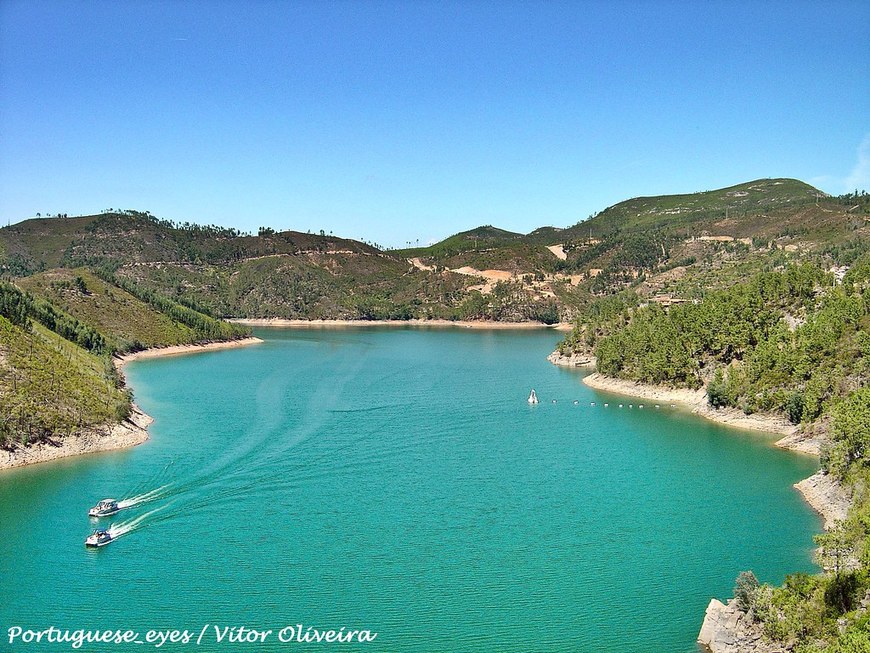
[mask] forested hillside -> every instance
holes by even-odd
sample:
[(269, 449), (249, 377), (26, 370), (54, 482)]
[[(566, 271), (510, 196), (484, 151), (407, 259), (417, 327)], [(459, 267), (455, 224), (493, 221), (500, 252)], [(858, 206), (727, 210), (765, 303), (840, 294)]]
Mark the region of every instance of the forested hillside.
[(39, 324), (13, 324), (7, 317), (0, 315), (0, 447), (8, 447), (14, 444), (26, 445), (38, 440), (59, 439), (79, 429), (124, 420), (129, 413), (130, 397), (119, 380), (109, 358), (91, 353), (54, 333)]
[(113, 364), (112, 356), (149, 347), (235, 339), (250, 335), (248, 329), (217, 320), (161, 297), (141, 291), (142, 300), (82, 269), (44, 273), (20, 280), (21, 286), (0, 280), (0, 447), (24, 446), (39, 441), (61, 441), (63, 437), (86, 428), (123, 421), (130, 414), (131, 398)]

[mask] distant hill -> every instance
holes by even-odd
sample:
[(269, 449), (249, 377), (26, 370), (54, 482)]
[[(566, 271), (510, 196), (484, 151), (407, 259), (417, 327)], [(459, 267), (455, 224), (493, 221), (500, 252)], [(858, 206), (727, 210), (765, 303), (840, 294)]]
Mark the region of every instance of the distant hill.
[(77, 267), (81, 265), (118, 265), (155, 262), (224, 264), (240, 260), (276, 254), (291, 254), (309, 251), (346, 251), (371, 254), (379, 252), (374, 248), (357, 241), (323, 235), (315, 235), (290, 231), (277, 233), (267, 229), (257, 236), (246, 235), (234, 229), (185, 223), (178, 224), (158, 219), (146, 212), (126, 211), (70, 218), (36, 218), (0, 229), (0, 239), (7, 269), (18, 275), (59, 267)]
[(757, 222), (746, 218), (778, 216), (788, 221), (796, 208), (812, 205), (819, 201), (828, 199), (827, 195), (805, 183), (794, 179), (761, 179), (721, 189), (687, 194), (632, 198), (607, 208), (586, 221), (566, 230), (567, 236), (583, 238), (587, 236), (590, 229), (597, 238), (619, 231), (635, 231), (651, 229), (685, 233), (694, 233), (713, 228), (726, 229), (732, 237), (739, 234), (734, 229), (741, 229), (739, 236), (750, 236), (759, 234)]
[[(426, 318), (470, 319), (493, 318), (527, 320), (541, 314), (539, 299), (511, 294), (510, 307), (501, 299), (492, 307), (467, 300), (478, 278), (441, 269), (430, 271), (415, 266), (403, 254), (379, 250), (368, 244), (323, 234), (317, 235), (290, 231), (278, 233), (264, 227), (256, 237), (220, 227), (170, 223), (136, 210), (75, 218), (34, 219), (0, 229), (0, 270), (17, 279), (58, 268), (88, 268), (112, 275), (114, 282), (131, 284), (216, 316), (342, 319), (395, 319)], [(520, 235), (489, 228), (475, 231), (478, 240), (503, 242)], [(544, 306), (552, 316), (551, 302), (543, 301)]]
[(172, 223), (138, 211), (110, 212), (93, 216), (33, 219), (0, 230), (0, 273), (16, 279), (57, 268), (100, 268), (117, 282), (129, 283), (216, 316), (366, 319), (444, 318), (451, 319), (553, 319), (569, 320), (594, 297), (634, 286), (647, 295), (665, 292), (686, 295), (694, 279), (726, 279), (720, 271), (738, 261), (756, 270), (775, 251), (794, 258), (821, 257), (830, 265), (846, 265), (864, 249), (868, 234), (866, 194), (833, 199), (797, 179), (762, 179), (713, 191), (631, 199), (609, 207), (587, 220), (565, 228), (546, 226), (524, 235), (487, 225), (456, 234), (428, 247), (384, 251), (362, 242), (331, 235), (261, 229), (256, 236), (221, 227)]

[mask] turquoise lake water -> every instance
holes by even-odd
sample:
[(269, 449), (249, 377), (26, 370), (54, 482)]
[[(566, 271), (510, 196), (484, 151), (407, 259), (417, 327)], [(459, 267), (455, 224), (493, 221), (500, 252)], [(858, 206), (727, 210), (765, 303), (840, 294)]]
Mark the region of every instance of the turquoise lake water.
[[(751, 568), (761, 580), (780, 584), (787, 573), (812, 570), (812, 535), (821, 523), (791, 486), (815, 470), (814, 459), (774, 449), (770, 437), (727, 429), (676, 410), (596, 393), (581, 383), (582, 373), (555, 367), (545, 360), (561, 336), (549, 331), (492, 331), (412, 328), (404, 329), (262, 330), (263, 344), (239, 349), (133, 362), (125, 369), (139, 405), (155, 418), (149, 443), (135, 448), (0, 473), (0, 651), (71, 651), (71, 645), (9, 641), (9, 629), (134, 630), (144, 640), (148, 630), (188, 630), (202, 642), (84, 645), (82, 651), (222, 651), (228, 653), (283, 651), (452, 652), (691, 652), (710, 597), (728, 598), (738, 572)], [(96, 523), (86, 512), (101, 497), (134, 497), (162, 487), (159, 495), (98, 523), (131, 529), (107, 547), (86, 550), (82, 542)], [(368, 643), (280, 642), (279, 630), (299, 624), (324, 630), (369, 630), (378, 637)], [(214, 626), (273, 630), (259, 643), (217, 641)], [(525, 401), (532, 387), (542, 401), (535, 407)]]

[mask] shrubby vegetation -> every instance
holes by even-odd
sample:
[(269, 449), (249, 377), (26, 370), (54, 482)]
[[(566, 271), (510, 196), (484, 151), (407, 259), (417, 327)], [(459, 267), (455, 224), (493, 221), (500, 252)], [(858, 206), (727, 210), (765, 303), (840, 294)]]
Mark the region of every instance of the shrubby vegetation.
[(862, 271), (865, 264), (859, 263), (841, 286), (834, 284), (833, 277), (812, 264), (790, 265), (783, 270), (758, 273), (747, 282), (703, 294), (699, 300), (664, 308), (653, 302), (639, 307), (637, 297), (628, 293), (600, 299), (582, 314), (575, 329), (561, 346), (564, 351), (584, 348), (595, 353), (598, 370), (607, 375), (644, 382), (691, 388), (706, 386), (710, 404), (716, 407), (738, 407), (745, 412), (776, 411), (784, 413), (795, 423), (813, 421), (848, 393), (861, 378), (866, 378), (870, 361), (870, 341), (867, 334), (868, 304)]
[[(97, 327), (104, 324), (120, 325), (120, 329), (149, 335), (149, 346), (185, 342), (238, 338), (250, 334), (248, 329), (217, 320), (148, 291), (142, 291), (129, 281), (124, 282), (125, 290), (117, 285), (103, 283), (86, 271), (75, 274), (54, 274), (43, 278), (31, 277), (26, 282), (42, 295), (27, 294), (12, 284), (0, 281), (0, 447), (62, 437), (79, 429), (120, 421), (128, 417), (132, 400), (111, 360), (113, 353), (142, 349), (142, 342), (127, 340), (117, 332), (104, 335)], [(82, 316), (81, 320), (58, 307), (49, 297), (55, 301), (68, 300), (65, 304)], [(137, 293), (141, 300), (131, 297), (127, 291)], [(129, 320), (139, 320), (140, 324), (130, 325)], [(144, 311), (144, 301), (151, 307)]]
[(105, 339), (99, 332), (53, 306), (47, 301), (24, 294), (13, 285), (0, 280), (0, 315), (9, 320), (13, 325), (22, 326), (29, 330), (29, 319), (33, 318), (58, 335), (99, 356), (110, 352)]
[(27, 330), (0, 315), (0, 424), (0, 446), (8, 446), (13, 443), (26, 444), (40, 440), (61, 437), (81, 428), (123, 420), (129, 415), (130, 395), (119, 385), (110, 359), (89, 353), (38, 324)]
[(37, 298), (31, 298), (29, 304), (29, 315), (58, 335), (92, 353), (98, 355), (113, 353), (108, 345), (104, 336), (96, 330), (58, 309), (45, 300)]
[(243, 338), (250, 335), (250, 329), (217, 319), (187, 306), (183, 305), (140, 285), (129, 279), (115, 276), (105, 268), (100, 268), (97, 272), (104, 280), (117, 286), (135, 297), (148, 304), (171, 319), (192, 328), (198, 341), (227, 340)]
[(28, 308), (29, 304), (27, 297), (13, 285), (6, 282), (0, 281), (0, 316), (4, 317), (14, 325), (29, 328), (29, 322), (28, 318), (29, 312)]
[(530, 300), (524, 292), (521, 283), (497, 282), (490, 293), (485, 295), (477, 291), (472, 291), (450, 316), (451, 319), (466, 320), (526, 321), (536, 321), (552, 325), (560, 320), (559, 308), (553, 300)]

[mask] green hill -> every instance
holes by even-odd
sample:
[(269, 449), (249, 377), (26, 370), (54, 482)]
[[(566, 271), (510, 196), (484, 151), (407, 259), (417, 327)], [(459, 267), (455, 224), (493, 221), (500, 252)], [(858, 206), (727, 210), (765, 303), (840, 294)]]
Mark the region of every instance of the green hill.
[[(847, 265), (866, 249), (868, 205), (866, 193), (833, 198), (796, 179), (765, 179), (707, 192), (631, 199), (608, 208), (587, 220), (566, 228), (542, 227), (526, 235), (486, 226), (459, 233), (429, 247), (384, 251), (364, 243), (329, 235), (260, 229), (256, 236), (221, 227), (171, 223), (140, 211), (109, 212), (93, 216), (28, 220), (0, 230), (0, 271), (16, 279), (57, 268), (91, 268), (114, 283), (143, 289), (214, 316), (346, 319), (510, 317), (517, 320), (552, 312), (552, 302), (560, 320), (571, 320), (595, 297), (633, 288), (646, 298), (666, 292), (689, 300), (699, 287), (721, 284), (756, 272), (776, 258), (791, 260), (815, 259), (820, 265)], [(474, 270), (502, 273), (475, 276)]]
[[(804, 182), (791, 179), (762, 179), (721, 189), (688, 194), (633, 198), (607, 208), (586, 221), (566, 230), (568, 235), (583, 238), (591, 231), (598, 238), (617, 231), (663, 230), (690, 230), (697, 233), (704, 229), (715, 228), (734, 229), (743, 219), (769, 215), (784, 209), (790, 210), (815, 203), (828, 196)], [(742, 225), (747, 235), (753, 235), (755, 221), (748, 221)], [(727, 235), (737, 236), (733, 231)]]
[(112, 349), (119, 352), (133, 351), (150, 347), (193, 343), (199, 339), (199, 335), (194, 328), (178, 322), (122, 289), (101, 279), (85, 268), (71, 269), (56, 269), (17, 280), (17, 284), (21, 289), (46, 300), (58, 308), (105, 335)]
[(130, 394), (122, 387), (109, 358), (97, 356), (62, 338), (39, 324), (32, 324), (28, 327), (16, 325), (0, 314), (0, 447), (29, 443), (46, 439), (57, 439), (83, 428), (117, 422), (127, 418), (130, 406)]

